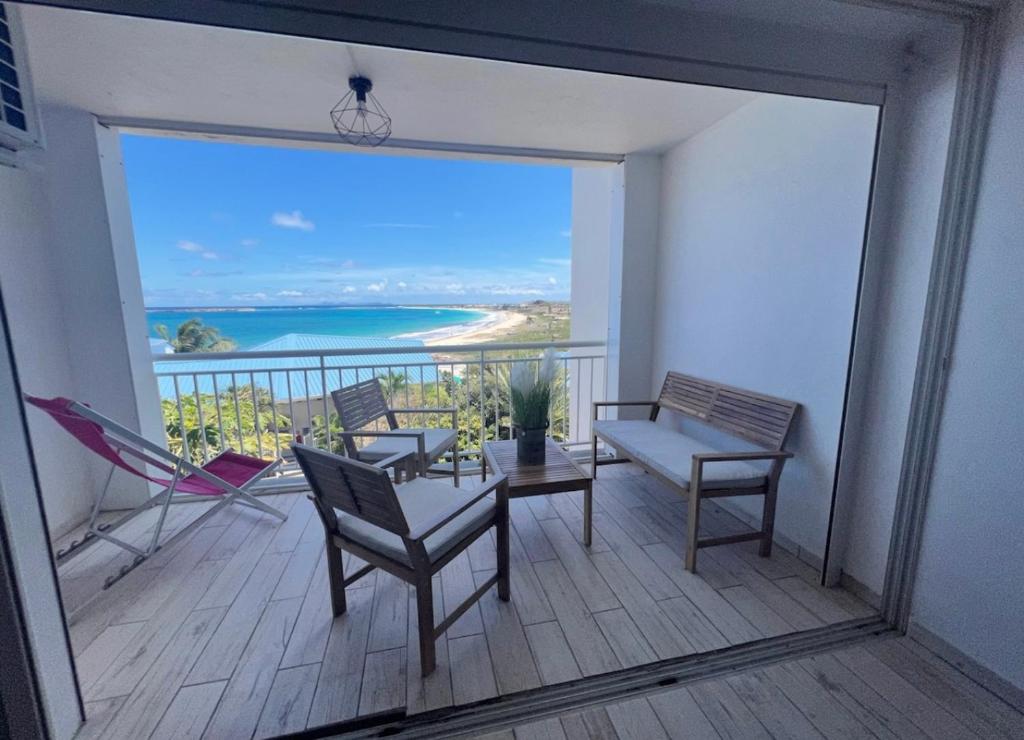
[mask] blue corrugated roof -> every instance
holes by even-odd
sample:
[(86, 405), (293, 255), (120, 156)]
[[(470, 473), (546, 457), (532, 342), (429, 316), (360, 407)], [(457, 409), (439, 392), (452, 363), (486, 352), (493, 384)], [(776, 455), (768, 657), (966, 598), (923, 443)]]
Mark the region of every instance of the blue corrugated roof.
[[(257, 387), (271, 389), (276, 400), (287, 401), (290, 392), (292, 399), (323, 396), (325, 378), (318, 357), (282, 357), (278, 358), (247, 358), (166, 362), (154, 362), (161, 398), (175, 398), (175, 378), (164, 374), (176, 372), (179, 391), (184, 395), (194, 393), (196, 380), (200, 393), (214, 393), (214, 376), (217, 391), (222, 393), (233, 385), (244, 386), (254, 383)], [(342, 349), (367, 349), (366, 354), (327, 358), (326, 384), (328, 392), (370, 378), (373, 373), (382, 376), (391, 371), (405, 375), (407, 383), (434, 382), (437, 378), (433, 357), (427, 352), (400, 354), (373, 354), (372, 349), (398, 347), (424, 347), (421, 340), (301, 334), (288, 334), (254, 347), (249, 351), (326, 351)], [(428, 363), (430, 367), (415, 367)]]

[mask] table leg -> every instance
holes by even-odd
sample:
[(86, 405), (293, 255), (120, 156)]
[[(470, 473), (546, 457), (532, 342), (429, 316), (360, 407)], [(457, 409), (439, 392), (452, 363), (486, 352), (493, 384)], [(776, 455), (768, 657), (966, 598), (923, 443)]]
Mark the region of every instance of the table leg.
[(590, 547), (592, 538), (592, 509), (593, 505), (592, 496), (592, 485), (588, 485), (584, 491), (584, 542), (585, 546)]

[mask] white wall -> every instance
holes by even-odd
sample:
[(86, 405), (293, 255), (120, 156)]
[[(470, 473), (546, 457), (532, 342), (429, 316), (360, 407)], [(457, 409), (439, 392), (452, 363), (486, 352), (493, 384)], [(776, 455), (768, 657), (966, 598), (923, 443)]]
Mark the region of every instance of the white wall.
[[(609, 323), (609, 276), (612, 220), (614, 167), (584, 167), (573, 169), (572, 188), (571, 316), (570, 340), (607, 340)], [(604, 399), (604, 363), (581, 360), (572, 381), (579, 389), (570, 394), (570, 441), (588, 441), (591, 433), (591, 401)], [(569, 352), (574, 356), (594, 356), (602, 351), (598, 348), (581, 348)]]
[[(93, 116), (85, 111), (44, 105), (42, 113), (48, 136), (44, 177), (52, 209), (50, 223), (56, 271), (56, 301), (62, 309), (68, 350), (74, 362), (73, 396), (101, 412), (157, 441), (162, 440), (156, 383), (152, 373), (140, 283), (117, 133), (98, 127)], [(145, 483), (124, 473), (114, 476), (107, 505), (110, 509), (138, 505), (149, 493)], [(94, 489), (102, 485), (110, 466), (101, 461), (92, 467)]]
[[(869, 106), (764, 95), (667, 153), (663, 166), (652, 384), (657, 390), (667, 370), (675, 370), (798, 401), (802, 407), (787, 448), (796, 453), (783, 474), (775, 531), (819, 558), (824, 552), (874, 146), (877, 110)], [(759, 517), (760, 501), (736, 504)]]
[(1000, 72), (969, 255), (965, 283), (928, 507), (911, 619), (1024, 690), (1024, 678), (1024, 396), (1024, 114), (1024, 7), (1017, 5), (1005, 26), (1007, 39)]
[[(631, 154), (613, 171), (608, 306), (608, 399), (613, 400), (645, 400), (651, 397), (650, 379), (655, 308), (654, 284), (656, 275), (661, 177), (661, 156), (649, 154)], [(646, 416), (646, 410), (626, 407), (617, 412), (619, 419)]]
[[(136, 257), (117, 133), (98, 126), (87, 112), (44, 106), (40, 112), (47, 134), (47, 150), (22, 155), (23, 169), (0, 168), (0, 282), (6, 294), (12, 338), (25, 392), (45, 396), (61, 395), (86, 401), (102, 412), (159, 441), (163, 438), (155, 379), (152, 372)], [(51, 535), (59, 536), (86, 519), (109, 466), (90, 454), (40, 412), (30, 408), (28, 416)], [(132, 506), (149, 494), (146, 484), (121, 473), (115, 477), (108, 508)]]
[[(18, 169), (0, 166), (0, 285), (4, 293), (15, 355), (25, 391), (36, 395), (49, 396), (71, 394), (74, 383), (62, 312), (57, 301), (57, 273), (56, 258), (49, 233), (49, 202), (46, 196), (42, 173), (34, 166)], [(78, 444), (41, 414), (30, 410), (28, 417), (34, 445), (40, 483), (45, 493), (46, 516), (52, 532), (61, 535), (88, 515), (92, 499), (81, 495), (89, 482), (85, 453)]]
[[(63, 619), (54, 569), (50, 558), (42, 512), (38, 504), (39, 493), (37, 480), (33, 474), (33, 456), (23, 429), (26, 422), (18, 397), (18, 373), (24, 381), (20, 358), (12, 358), (7, 349), (9, 339), (5, 320), (0, 322), (0, 423), (0, 522), (10, 554), (10, 560), (4, 554), (16, 583), (17, 594), (4, 593), (4, 598), (14, 597), (21, 612), (41, 695), (40, 711), (48, 724), (50, 736), (57, 740), (66, 740), (73, 736), (82, 720), (70, 648)], [(5, 291), (0, 311), (9, 321), (8, 296)], [(16, 637), (4, 634), (5, 641)], [(10, 680), (6, 672), (2, 680)]]
[(896, 99), (909, 103), (902, 107), (890, 104), (885, 115), (894, 117), (882, 133), (894, 132), (899, 166), (889, 191), (879, 193), (877, 214), (885, 207), (889, 222), (881, 225), (865, 283), (876, 291), (866, 295), (861, 321), (869, 341), (859, 350), (857, 376), (860, 382), (851, 401), (851, 417), (859, 421), (847, 439), (841, 490), (844, 499), (839, 518), (847, 530), (837, 539), (843, 552), (837, 555), (844, 571), (877, 595), (882, 591), (889, 548), (932, 256), (934, 248), (959, 58), (952, 43), (944, 52), (919, 50)]

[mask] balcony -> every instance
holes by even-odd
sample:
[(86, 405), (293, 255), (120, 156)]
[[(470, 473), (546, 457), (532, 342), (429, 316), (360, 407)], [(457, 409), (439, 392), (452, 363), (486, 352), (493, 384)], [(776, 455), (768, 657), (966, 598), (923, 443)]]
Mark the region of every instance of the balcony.
[[(295, 465), (286, 465), (261, 493), (288, 516), (286, 523), (244, 507), (229, 507), (159, 552), (107, 591), (98, 589), (103, 578), (130, 560), (102, 541), (59, 569), (65, 602), (71, 608), (70, 631), (92, 726), (112, 736), (158, 736), (201, 724), (210, 738), (240, 732), (260, 738), (397, 710), (411, 714), (450, 707), (869, 616), (874, 608), (847, 591), (820, 587), (814, 568), (778, 546), (770, 559), (758, 556), (753, 542), (705, 549), (698, 575), (683, 568), (687, 514), (685, 499), (632, 464), (605, 468), (596, 483), (593, 543), (584, 547), (582, 492), (512, 500), (512, 602), (503, 603), (488, 595), (462, 615), (437, 642), (438, 669), (426, 679), (419, 676), (414, 593), (405, 583), (382, 571), (349, 589), (347, 614), (332, 620), (322, 530)], [(289, 446), (296, 437), (326, 449), (343, 450), (329, 392), (376, 376), (392, 403), (401, 407), (456, 406), (465, 486), (474, 485), (482, 442), (510, 437), (509, 373), (515, 365), (537, 363), (537, 353), (550, 346), (559, 351), (560, 364), (551, 416), (551, 436), (572, 451), (589, 444), (592, 402), (605, 400), (606, 349), (600, 341), (554, 344), (385, 347), (162, 356), (154, 359), (168, 446), (200, 463), (228, 447), (290, 461)], [(495, 553), (489, 536), (463, 553), (436, 575), (437, 619), (443, 619), (494, 570)], [(725, 537), (748, 529), (744, 522), (711, 501), (701, 511), (706, 533)], [(178, 531), (210, 504), (194, 503), (172, 507), (167, 534)], [(155, 518), (147, 513), (125, 526), (128, 541), (146, 539)], [(345, 555), (346, 573), (362, 567), (360, 559)], [(427, 415), (416, 426), (448, 423)], [(190, 702), (204, 693), (201, 708)]]

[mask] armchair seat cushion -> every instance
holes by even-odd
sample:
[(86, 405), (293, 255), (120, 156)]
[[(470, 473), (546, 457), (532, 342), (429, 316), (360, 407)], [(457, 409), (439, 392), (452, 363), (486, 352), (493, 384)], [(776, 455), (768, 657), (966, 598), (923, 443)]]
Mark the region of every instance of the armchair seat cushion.
[[(689, 489), (693, 454), (724, 451), (709, 448), (707, 444), (661, 424), (646, 420), (599, 420), (594, 423), (594, 433), (614, 447), (619, 453), (652, 470), (684, 489)], [(759, 487), (767, 484), (768, 463), (739, 461), (706, 462), (703, 469), (702, 489)]]
[[(417, 448), (417, 439), (413, 437), (390, 437), (385, 435), (376, 438), (359, 450), (359, 459), (372, 463), (402, 452), (415, 452)], [(457, 431), (452, 429), (422, 428), (402, 428), (394, 431), (405, 433), (424, 433), (425, 452), (429, 462), (433, 462), (454, 445), (457, 438)]]
[[(420, 477), (394, 488), (411, 531), (421, 526), (428, 526), (453, 506), (464, 503), (472, 497), (470, 493), (438, 480)], [(469, 533), (494, 518), (496, 505), (492, 498), (484, 498), (427, 538), (424, 543), (431, 563), (439, 560)], [(345, 536), (374, 551), (412, 567), (404, 542), (400, 536), (336, 509), (339, 531)]]

